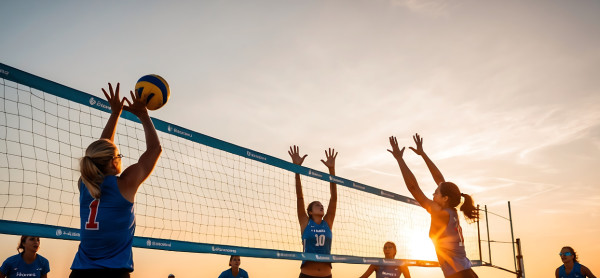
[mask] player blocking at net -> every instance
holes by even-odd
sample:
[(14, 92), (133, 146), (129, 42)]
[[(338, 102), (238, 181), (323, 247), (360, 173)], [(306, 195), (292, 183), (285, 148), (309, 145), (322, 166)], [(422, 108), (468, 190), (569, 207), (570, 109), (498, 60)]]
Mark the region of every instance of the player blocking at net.
[[(115, 91), (109, 82), (109, 93), (102, 89), (111, 107), (111, 114), (101, 135), (100, 139), (90, 144), (80, 162), (81, 177), (78, 183), (80, 194), (81, 241), (71, 267), (71, 278), (84, 277), (88, 278), (99, 277), (129, 277), (133, 269), (133, 263), (132, 244), (136, 226), (133, 205), (139, 186), (147, 179), (154, 168), (162, 151), (157, 133), (149, 116), (145, 102), (131, 91), (131, 102), (126, 98), (120, 99), (118, 82)], [(121, 161), (122, 155), (114, 142), (115, 133), (118, 120), (123, 110), (128, 111), (138, 117), (144, 129), (146, 145), (146, 149), (135, 164), (130, 165), (123, 172)]]
[(431, 214), (431, 221), (429, 235), (434, 245), (440, 266), (446, 278), (469, 278), (478, 277), (471, 267), (471, 263), (466, 254), (462, 232), (456, 208), (461, 203), (461, 197), (465, 198), (461, 209), (468, 221), (477, 221), (479, 217), (478, 210), (474, 207), (473, 200), (469, 195), (460, 192), (460, 190), (454, 183), (445, 181), (443, 175), (423, 150), (423, 140), (417, 133), (413, 137), (416, 144), (417, 149), (410, 147), (415, 153), (423, 158), (437, 186), (432, 199), (427, 198), (420, 188), (416, 178), (406, 164), (403, 158), (405, 147), (399, 149), (396, 137), (389, 137), (392, 150), (387, 149), (397, 161), (407, 187), (411, 194), (419, 203), (424, 208)]
[[(330, 254), (331, 250), (332, 236), (332, 229), (336, 211), (337, 203), (337, 185), (330, 181), (330, 199), (326, 214), (324, 211), (324, 206), (318, 201), (314, 201), (309, 204), (305, 212), (304, 205), (304, 201), (300, 176), (297, 172), (295, 175), (295, 183), (297, 199), (297, 210), (298, 218), (301, 229), (303, 248), (303, 252), (307, 253)], [(332, 267), (331, 263), (308, 261), (303, 261), (301, 265), (301, 272), (298, 278), (332, 278)], [(328, 168), (330, 176), (335, 176), (335, 161), (337, 154), (334, 149), (325, 150), (326, 160), (320, 160)], [(307, 155), (299, 156), (299, 147), (293, 145), (288, 152), (291, 157), (294, 164), (298, 165), (302, 164)]]

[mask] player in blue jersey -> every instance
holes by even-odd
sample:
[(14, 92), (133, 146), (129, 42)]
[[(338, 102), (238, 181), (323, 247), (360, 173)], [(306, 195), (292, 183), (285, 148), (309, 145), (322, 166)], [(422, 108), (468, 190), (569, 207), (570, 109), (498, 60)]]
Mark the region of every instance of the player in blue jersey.
[(244, 269), (240, 268), (241, 261), (241, 257), (234, 255), (230, 257), (229, 263), (230, 269), (224, 271), (220, 274), (218, 278), (248, 278), (249, 276), (247, 272)]
[[(297, 200), (297, 211), (299, 223), (301, 228), (303, 247), (303, 252), (307, 253), (330, 254), (332, 238), (332, 227), (335, 216), (337, 203), (337, 185), (330, 181), (330, 189), (331, 195), (326, 215), (323, 206), (319, 201), (314, 201), (310, 203), (305, 211), (300, 175), (296, 172), (295, 177), (295, 181)], [(303, 261), (301, 265), (301, 272), (299, 278), (331, 277), (331, 263), (308, 261)], [(321, 160), (328, 169), (330, 175), (335, 176), (335, 161), (337, 154), (334, 149), (325, 150), (326, 160)], [(299, 147), (293, 145), (288, 152), (291, 157), (294, 164), (301, 165), (307, 155), (299, 156)]]
[[(111, 107), (112, 112), (101, 135), (100, 139), (90, 144), (86, 150), (85, 155), (80, 161), (81, 178), (78, 183), (80, 194), (81, 241), (71, 267), (71, 278), (86, 277), (129, 277), (129, 273), (133, 271), (133, 263), (132, 244), (135, 231), (135, 218), (133, 205), (138, 188), (149, 176), (155, 166), (162, 151), (158, 136), (149, 115), (144, 102), (131, 92), (131, 103), (127, 98), (119, 99), (119, 83), (114, 92), (112, 86), (109, 82), (109, 93), (102, 89)], [(114, 143), (114, 139), (117, 123), (123, 109), (138, 117), (144, 129), (146, 144), (146, 149), (137, 162), (129, 166), (123, 172), (121, 161), (122, 156)]]
[(422, 139), (417, 133), (413, 138), (417, 147), (416, 149), (410, 147), (410, 149), (423, 158), (435, 181), (438, 186), (433, 195), (433, 200), (426, 197), (420, 188), (414, 175), (403, 160), (403, 153), (406, 148), (399, 149), (397, 141), (393, 136), (389, 138), (392, 149), (388, 151), (393, 154), (398, 163), (408, 190), (419, 203), (424, 208), (431, 214), (431, 221), (429, 235), (435, 247), (437, 257), (442, 270), (445, 277), (458, 278), (465, 277), (469, 278), (478, 277), (471, 268), (471, 262), (466, 256), (463, 237), (456, 208), (461, 203), (461, 197), (464, 197), (464, 202), (460, 209), (464, 214), (468, 221), (477, 221), (479, 216), (477, 208), (473, 205), (473, 199), (469, 195), (461, 193), (459, 189), (454, 183), (446, 182), (440, 171), (424, 152)]
[[(371, 264), (367, 270), (360, 278), (368, 278), (374, 271), (376, 274), (376, 278), (399, 278), (402, 274), (407, 278), (411, 278), (409, 270), (407, 266), (391, 265), (375, 265)], [(397, 252), (395, 243), (389, 241), (384, 244), (383, 250), (385, 259), (393, 260)]]
[(50, 271), (49, 262), (47, 259), (37, 253), (40, 245), (40, 238), (33, 236), (21, 236), (19, 244), (17, 248), (19, 254), (10, 257), (5, 260), (0, 267), (0, 278), (6, 278), (4, 277), (13, 278), (22, 277), (45, 278), (47, 277), (47, 273)]
[(556, 269), (555, 274), (555, 278), (576, 278), (574, 277), (583, 278), (587, 277), (590, 278), (596, 278), (596, 276), (585, 266), (579, 263), (577, 255), (573, 248), (569, 246), (564, 246), (559, 254), (559, 255), (563, 263), (563, 265)]

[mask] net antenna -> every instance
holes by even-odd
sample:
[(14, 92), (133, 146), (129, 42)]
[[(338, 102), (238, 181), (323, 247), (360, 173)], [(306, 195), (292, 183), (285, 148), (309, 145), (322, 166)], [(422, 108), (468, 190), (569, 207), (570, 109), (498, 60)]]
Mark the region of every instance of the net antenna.
[[(481, 239), (481, 220), (478, 224), (479, 250), (479, 260), (483, 266), (487, 266), (495, 268), (515, 274), (519, 278), (524, 278), (525, 276), (523, 255), (521, 249), (521, 241), (518, 237), (515, 241), (514, 234), (511, 206), (510, 201), (507, 203), (508, 213), (507, 217), (500, 214), (489, 211), (487, 205), (483, 206), (483, 211), (478, 204), (478, 208), (485, 224), (485, 229), (486, 235), (485, 239)], [(505, 256), (498, 256), (496, 253), (505, 254), (510, 252), (511, 247), (513, 256), (512, 262)], [(493, 236), (490, 235), (490, 222), (496, 227), (501, 227), (503, 228), (492, 230), (497, 233)], [(510, 231), (510, 239), (506, 234), (508, 224)], [(487, 249), (487, 259), (482, 253), (483, 249)], [(486, 246), (482, 246), (481, 243), (487, 243)], [(493, 254), (491, 250), (496, 250), (497, 252)]]

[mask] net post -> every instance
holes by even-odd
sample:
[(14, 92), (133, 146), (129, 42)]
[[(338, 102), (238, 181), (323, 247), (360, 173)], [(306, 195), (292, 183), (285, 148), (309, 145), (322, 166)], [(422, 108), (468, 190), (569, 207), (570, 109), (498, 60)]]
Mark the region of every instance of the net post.
[(508, 201), (509, 220), (510, 224), (511, 232), (512, 245), (513, 249), (513, 254), (515, 271), (517, 271), (517, 260), (515, 252), (515, 242), (513, 228), (512, 216), (511, 209), (510, 201)]
[[(480, 261), (483, 261), (482, 256), (481, 242), (480, 227), (480, 217), (477, 222), (477, 231), (478, 239), (479, 253), (479, 257)], [(478, 203), (477, 207), (477, 211), (479, 216), (480, 210), (480, 206)]]
[(488, 216), (487, 205), (484, 205), (485, 214), (486, 222), (487, 236), (488, 242), (489, 260), (490, 265), (492, 265), (491, 247), (491, 243), (489, 231), (489, 223)]
[(524, 268), (524, 264), (523, 257), (521, 249), (521, 243), (520, 238), (518, 238), (516, 239), (517, 251), (517, 256), (516, 256), (518, 264), (516, 265), (518, 266), (517, 271), (517, 278), (525, 278)]

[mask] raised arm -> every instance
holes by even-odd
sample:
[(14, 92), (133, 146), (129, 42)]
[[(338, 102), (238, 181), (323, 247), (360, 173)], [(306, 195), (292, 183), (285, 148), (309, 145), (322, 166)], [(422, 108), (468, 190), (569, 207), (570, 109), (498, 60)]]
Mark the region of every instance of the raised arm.
[(420, 155), (424, 160), (435, 182), (439, 187), (440, 183), (444, 182), (445, 180), (442, 174), (435, 164), (432, 161), (423, 150), (423, 138), (418, 134), (414, 134), (413, 138), (416, 144), (417, 149), (416, 149), (412, 147), (408, 147), (412, 150), (418, 155)]
[(122, 174), (119, 178), (119, 187), (122, 193), (128, 200), (133, 201), (136, 193), (139, 187), (148, 177), (153, 170), (157, 162), (162, 150), (158, 136), (153, 124), (148, 114), (148, 111), (143, 101), (137, 97), (132, 91), (130, 91), (132, 102), (126, 99), (124, 100), (129, 104), (123, 108), (138, 117), (144, 129), (146, 145), (146, 150), (140, 157), (137, 163), (130, 165)]
[[(332, 228), (335, 217), (337, 205), (337, 184), (333, 182), (330, 182), (330, 191), (331, 195), (326, 215), (325, 214), (324, 219), (328, 224), (331, 230)], [(326, 160), (327, 161), (321, 160), (327, 167), (331, 176), (335, 176), (335, 160), (337, 156), (337, 152), (333, 149), (329, 147), (329, 151), (325, 150)]]
[(431, 213), (432, 206), (435, 206), (435, 203), (424, 195), (424, 194), (420, 188), (416, 179), (414, 175), (408, 167), (403, 159), (403, 153), (406, 148), (399, 149), (396, 137), (391, 136), (389, 139), (393, 150), (388, 150), (394, 157), (397, 161), (404, 179), (407, 188), (412, 195), (421, 206)]
[[(295, 173), (295, 184), (297, 200), (297, 212), (299, 223), (301, 227), (301, 231), (302, 233), (308, 224), (309, 218), (307, 213), (305, 210), (304, 200), (303, 195), (301, 181), (299, 173)], [(287, 152), (292, 157), (292, 162), (297, 165), (302, 165), (303, 162), (307, 155), (301, 157), (299, 154), (299, 147), (295, 145)]]
[(127, 98), (120, 99), (119, 92), (120, 83), (117, 83), (116, 90), (114, 91), (111, 83), (108, 83), (109, 87), (109, 94), (103, 87), (102, 90), (105, 96), (111, 107), (111, 114), (100, 137), (102, 139), (108, 139), (114, 142), (114, 137), (118, 120), (123, 110), (124, 102)]

